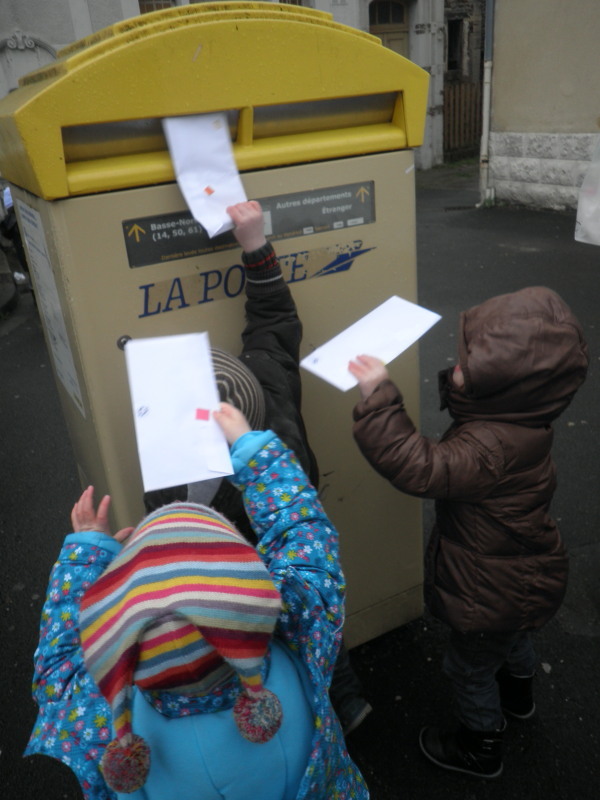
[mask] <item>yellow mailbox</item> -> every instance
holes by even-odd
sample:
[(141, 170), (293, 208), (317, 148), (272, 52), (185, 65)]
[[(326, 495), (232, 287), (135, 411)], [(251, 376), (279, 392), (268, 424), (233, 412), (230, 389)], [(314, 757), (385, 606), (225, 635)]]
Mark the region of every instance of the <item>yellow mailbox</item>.
[[(220, 111), (227, 112), (235, 157), (247, 194), (261, 202), (269, 221), (269, 231), (304, 323), (304, 356), (393, 294), (416, 300), (416, 262), (413, 148), (422, 143), (429, 77), (422, 69), (383, 46), (377, 38), (334, 22), (329, 14), (295, 6), (255, 2), (223, 2), (181, 7), (121, 22), (62, 50), (56, 63), (23, 77), (17, 90), (0, 101), (0, 171), (11, 184), (60, 396), (82, 482), (113, 496), (114, 525), (134, 524), (143, 513), (142, 488), (124, 357), (118, 344), (123, 336), (144, 337), (207, 330), (213, 345), (239, 353), (244, 295), (240, 254), (231, 234), (210, 240), (190, 215), (176, 183), (161, 124), (161, 118)], [(422, 608), (422, 543), (420, 503), (391, 489), (363, 460), (351, 437), (351, 411), (357, 392), (344, 393), (304, 372), (304, 415), (322, 475), (321, 499), (342, 537), (342, 556), (349, 587), (346, 641), (354, 646), (420, 615)], [(418, 360), (416, 346), (391, 365), (392, 376), (402, 384), (413, 417), (418, 409)]]

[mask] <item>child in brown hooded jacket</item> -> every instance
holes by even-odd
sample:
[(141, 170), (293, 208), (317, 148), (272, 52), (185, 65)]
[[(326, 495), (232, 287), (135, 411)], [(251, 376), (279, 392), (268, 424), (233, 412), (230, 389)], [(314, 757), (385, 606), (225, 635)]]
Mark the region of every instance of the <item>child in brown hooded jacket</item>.
[(589, 360), (581, 326), (560, 296), (545, 287), (533, 287), (495, 297), (459, 315), (458, 365), (439, 374), (443, 408), (447, 407), (454, 421), (438, 443), (419, 434), (404, 408), (403, 398), (381, 361), (369, 356), (358, 356), (348, 367), (358, 381), (362, 399), (354, 409), (354, 437), (370, 464), (397, 488), (411, 495), (436, 499), (436, 520), (426, 554), (425, 595), (429, 610), (452, 628), (443, 665), (454, 691), (458, 728), (451, 732), (428, 726), (420, 732), (421, 751), (438, 766), (484, 777), (497, 777), (502, 772), (502, 731), (506, 723), (503, 713), (526, 719), (534, 713), (532, 685), (536, 662), (530, 634), (555, 615), (565, 594), (569, 559), (549, 510), (557, 477), (551, 454), (553, 435), (551, 423), (563, 412), (586, 377)]

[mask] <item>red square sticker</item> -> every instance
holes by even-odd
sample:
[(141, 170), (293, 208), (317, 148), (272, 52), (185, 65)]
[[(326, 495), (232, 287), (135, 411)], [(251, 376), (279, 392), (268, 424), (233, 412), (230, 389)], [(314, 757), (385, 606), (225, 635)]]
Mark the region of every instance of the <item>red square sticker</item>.
[(207, 409), (197, 409), (196, 412), (196, 419), (199, 420), (205, 421), (209, 420), (210, 416), (210, 411)]

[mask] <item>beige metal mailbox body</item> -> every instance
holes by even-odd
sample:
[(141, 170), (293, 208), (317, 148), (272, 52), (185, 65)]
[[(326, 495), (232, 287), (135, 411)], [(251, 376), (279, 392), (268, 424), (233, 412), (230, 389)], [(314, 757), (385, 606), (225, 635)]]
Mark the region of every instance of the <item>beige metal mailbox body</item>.
[[(71, 60), (99, 47), (101, 64), (154, 37), (155, 49), (161, 46), (158, 32), (131, 38), (119, 31), (82, 49), (70, 48), (56, 74), (27, 81), (0, 109), (0, 138), (17, 158), (21, 141), (21, 163), (11, 168), (3, 156), (1, 170), (11, 182), (48, 345), (82, 483), (112, 495), (115, 526), (134, 525), (143, 513), (142, 488), (122, 339), (208, 330), (211, 344), (238, 354), (244, 319), (244, 276), (239, 249), (230, 237), (208, 240), (191, 217), (171, 172), (163, 150), (141, 148), (137, 173), (124, 154), (99, 153), (115, 117), (62, 125), (60, 137), (65, 180), (39, 179), (38, 155), (23, 165), (29, 146), (18, 116), (56, 83), (78, 77)], [(344, 121), (349, 136), (340, 135), (340, 119), (348, 113), (332, 98), (312, 96), (284, 105), (285, 86), (271, 108), (262, 97), (250, 112), (238, 105), (232, 123), (234, 149), (247, 195), (263, 204), (270, 234), (304, 323), (303, 356), (394, 294), (416, 301), (414, 162), (407, 120), (410, 90), (426, 94), (427, 81), (413, 65), (351, 29), (323, 21), (323, 14), (294, 16), (287, 6), (277, 32), (295, 41), (298, 26), (316, 26), (320, 42), (331, 37), (337, 53), (344, 41), (373, 58), (392, 63), (412, 76), (406, 86), (393, 89), (391, 80), (378, 92), (363, 86), (356, 102), (358, 126)], [(422, 537), (420, 503), (390, 488), (365, 462), (351, 437), (352, 408), (358, 398), (357, 389), (344, 393), (303, 371), (303, 410), (311, 443), (319, 461), (322, 502), (341, 535), (343, 564), (348, 584), (346, 639), (352, 647), (420, 615), (422, 608)], [(416, 346), (390, 365), (391, 376), (401, 384), (412, 416), (417, 416), (419, 378)], [(263, 4), (227, 4), (227, 12), (240, 5), (237, 35), (228, 20), (227, 34), (234, 41), (264, 13)], [(181, 27), (183, 48), (192, 28), (208, 49), (218, 23), (198, 21)], [(365, 148), (356, 147), (358, 127), (389, 127), (374, 145), (365, 132)], [(254, 50), (273, 35), (271, 23), (252, 27)], [(179, 113), (202, 113), (219, 109), (197, 97), (193, 106), (179, 109)], [(257, 169), (254, 146), (266, 152), (273, 143), (273, 161)], [(177, 36), (177, 15), (157, 15), (155, 25), (171, 19), (168, 36)], [(157, 169), (150, 180), (139, 166), (145, 153)], [(354, 154), (331, 150), (336, 135), (343, 150), (355, 136)], [(344, 64), (345, 70), (363, 68), (357, 55)], [(420, 96), (411, 123), (416, 132), (415, 114), (424, 112), (425, 100)], [(176, 112), (157, 106), (153, 110), (156, 120)], [(380, 121), (381, 109), (392, 105), (387, 124)], [(144, 109), (144, 130), (157, 131)], [(288, 156), (280, 133), (288, 125)], [(122, 186), (128, 168), (135, 177)], [(342, 103), (354, 103), (347, 90)], [(381, 145), (388, 133), (393, 143)]]

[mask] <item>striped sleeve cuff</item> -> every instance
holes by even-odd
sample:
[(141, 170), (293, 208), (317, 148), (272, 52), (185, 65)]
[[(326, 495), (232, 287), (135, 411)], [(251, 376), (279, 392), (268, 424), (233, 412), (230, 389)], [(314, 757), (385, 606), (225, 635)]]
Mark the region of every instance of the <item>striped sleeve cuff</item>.
[(271, 294), (281, 291), (281, 286), (285, 284), (278, 259), (271, 244), (267, 242), (263, 247), (249, 253), (242, 253), (243, 262), (246, 268), (246, 280), (249, 292), (253, 295)]
[(271, 269), (279, 265), (275, 252), (271, 243), (267, 242), (263, 247), (248, 253), (243, 251), (242, 258), (244, 264), (247, 268), (260, 270)]

